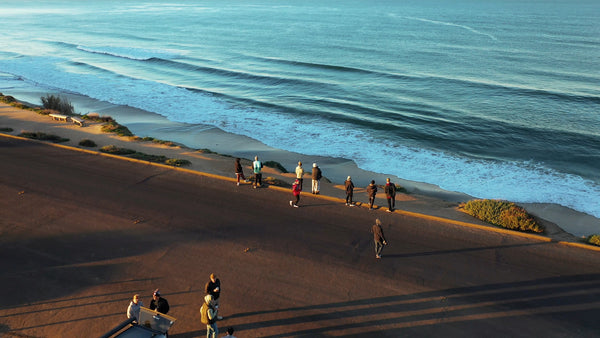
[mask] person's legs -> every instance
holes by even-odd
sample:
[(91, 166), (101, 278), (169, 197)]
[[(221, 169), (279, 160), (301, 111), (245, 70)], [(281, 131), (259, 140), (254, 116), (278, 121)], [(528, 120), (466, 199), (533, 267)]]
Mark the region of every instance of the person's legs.
[(319, 194), (320, 192), (320, 180), (317, 180), (316, 187), (316, 192), (314, 193)]
[(392, 199), (390, 198), (387, 199), (388, 206), (388, 210), (391, 211), (392, 211), (393, 207), (392, 209)]
[(240, 173), (236, 173), (237, 182), (238, 186), (240, 182), (240, 177), (241, 177)]
[(392, 202), (392, 210), (395, 210), (395, 196), (394, 196), (391, 198)]
[(294, 205), (297, 206), (299, 202), (300, 198), (300, 195), (299, 194), (295, 196), (295, 200)]
[(314, 180), (312, 180), (312, 185), (311, 192), (314, 194), (316, 191), (317, 184), (317, 180), (312, 179)]

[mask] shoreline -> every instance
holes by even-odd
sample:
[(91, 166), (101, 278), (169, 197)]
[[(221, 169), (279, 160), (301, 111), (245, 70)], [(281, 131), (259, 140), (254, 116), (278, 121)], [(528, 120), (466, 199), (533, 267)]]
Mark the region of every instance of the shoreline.
[[(327, 192), (331, 194), (343, 194), (341, 185), (349, 174), (356, 185), (355, 200), (362, 199), (362, 190), (372, 178), (380, 185), (388, 177), (411, 193), (405, 196), (422, 212), (432, 214), (443, 212), (443, 208), (455, 208), (458, 204), (476, 198), (459, 192), (446, 191), (434, 185), (422, 182), (412, 182), (395, 176), (372, 172), (358, 168), (354, 162), (348, 159), (304, 155), (270, 147), (258, 141), (245, 136), (229, 133), (212, 126), (194, 125), (170, 121), (160, 115), (135, 108), (120, 106), (76, 95), (66, 95), (82, 114), (93, 112), (112, 117), (119, 123), (126, 126), (137, 136), (143, 137), (147, 136), (174, 142), (182, 146), (176, 148), (158, 145), (147, 142), (132, 141), (127, 138), (101, 132), (99, 125), (91, 125), (81, 128), (74, 125), (54, 121), (50, 118), (33, 112), (16, 108), (4, 103), (0, 104), (0, 127), (9, 127), (15, 130), (8, 134), (17, 135), (23, 130), (40, 131), (65, 137), (71, 140), (66, 144), (78, 147), (77, 143), (87, 135), (97, 143), (99, 147), (111, 144), (151, 154), (163, 155), (174, 158), (173, 154), (195, 157), (205, 163), (194, 163), (190, 169), (228, 176), (233, 176), (233, 158), (253, 159), (256, 154), (262, 161), (277, 161), (289, 171), (293, 171), (298, 161), (302, 161), (305, 172), (310, 172), (313, 162), (317, 163), (335, 190)], [(553, 233), (565, 232), (576, 238), (581, 238), (600, 232), (600, 219), (557, 204), (541, 203), (518, 203), (533, 215), (560, 228)], [(197, 149), (209, 149), (217, 154), (198, 156)], [(282, 174), (291, 182), (294, 174)], [(396, 200), (402, 204), (408, 201)], [(250, 173), (247, 167), (244, 172)]]

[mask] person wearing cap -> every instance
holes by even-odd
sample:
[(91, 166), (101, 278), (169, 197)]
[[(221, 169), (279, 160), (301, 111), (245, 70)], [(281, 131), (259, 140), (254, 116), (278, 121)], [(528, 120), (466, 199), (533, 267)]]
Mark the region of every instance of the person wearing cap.
[(299, 207), (298, 204), (298, 203), (300, 199), (301, 187), (300, 183), (298, 179), (297, 178), (293, 184), (292, 189), (293, 196), (295, 197), (295, 201), (290, 200), (289, 202), (290, 206), (297, 208)]
[(346, 201), (346, 205), (349, 206), (354, 206), (353, 201), (352, 203), (353, 195), (354, 185), (351, 179), (351, 176), (348, 176), (346, 181), (345, 181)]
[(150, 304), (149, 308), (156, 311), (160, 313), (167, 314), (170, 308), (167, 299), (162, 297), (161, 296), (159, 289), (156, 289), (153, 293), (153, 298)]
[(394, 211), (395, 207), (395, 205), (396, 185), (390, 181), (390, 177), (386, 179), (386, 184), (384, 188), (384, 192), (385, 192), (388, 204), (388, 210), (386, 211), (390, 212)]
[(319, 194), (320, 192), (320, 180), (322, 177), (322, 173), (320, 169), (317, 165), (317, 163), (313, 163), (312, 176), (312, 193), (315, 194)]
[(140, 310), (140, 308), (144, 306), (142, 301), (140, 300), (139, 299), (139, 294), (134, 294), (132, 300), (129, 305), (127, 311), (127, 318), (136, 320), (135, 321), (135, 322), (139, 322)]
[(301, 163), (299, 160), (298, 165), (295, 170), (296, 176), (296, 177), (299, 181), (301, 191), (302, 190), (303, 186), (303, 180), (304, 170), (302, 167), (302, 161)]

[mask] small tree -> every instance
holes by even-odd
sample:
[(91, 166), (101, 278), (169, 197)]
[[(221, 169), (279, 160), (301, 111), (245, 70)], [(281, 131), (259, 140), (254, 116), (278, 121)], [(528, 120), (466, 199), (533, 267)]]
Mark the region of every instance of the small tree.
[(50, 109), (58, 111), (63, 114), (68, 115), (74, 115), (74, 108), (71, 103), (68, 99), (63, 97), (47, 94), (45, 97), (41, 97), (42, 104), (45, 109)]

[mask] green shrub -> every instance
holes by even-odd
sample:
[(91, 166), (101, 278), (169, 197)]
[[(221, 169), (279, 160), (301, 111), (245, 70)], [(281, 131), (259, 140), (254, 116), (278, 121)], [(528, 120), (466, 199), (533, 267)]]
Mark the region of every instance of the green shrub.
[(50, 109), (58, 111), (63, 114), (68, 115), (74, 115), (74, 109), (72, 105), (68, 99), (63, 97), (48, 94), (44, 97), (41, 97), (42, 104), (45, 109)]
[(129, 136), (134, 136), (132, 132), (126, 127), (119, 124), (113, 121), (108, 122), (102, 126), (101, 130), (104, 132), (110, 133), (114, 133), (120, 136), (128, 137)]
[(118, 147), (114, 145), (110, 145), (100, 148), (101, 153), (102, 152), (118, 155), (129, 155), (135, 153), (136, 151), (131, 149), (123, 148)]
[(30, 132), (24, 131), (19, 134), (19, 136), (27, 138), (45, 141), (49, 141), (54, 143), (58, 143), (67, 142), (70, 140), (56, 135), (47, 134), (40, 132)]
[(6, 96), (1, 93), (0, 94), (0, 101), (4, 103), (10, 104), (16, 102), (16, 99), (12, 96), (8, 95)]
[(588, 236), (587, 240), (586, 240), (588, 244), (597, 245), (595, 246), (600, 246), (600, 235), (594, 234), (596, 235), (592, 235)]
[(10, 132), (14, 131), (13, 128), (7, 127), (2, 127), (4, 128), (0, 128), (0, 132)]
[(196, 150), (198, 153), (209, 154), (217, 154), (217, 153), (209, 149), (205, 148), (204, 149), (200, 149)]
[(81, 146), (86, 147), (95, 147), (97, 146), (95, 142), (91, 140), (87, 139), (84, 139), (79, 142), (80, 147)]
[(284, 173), (288, 173), (288, 172), (279, 162), (273, 161), (266, 161), (262, 164), (265, 166), (277, 169), (281, 172)]
[(484, 199), (486, 200), (473, 200), (469, 201), (463, 206), (463, 210), (467, 213), (483, 221), (509, 229), (529, 232), (542, 233), (544, 230), (543, 226), (540, 224), (522, 208), (511, 202), (505, 201)]
[(165, 164), (178, 167), (190, 165), (192, 163), (188, 160), (182, 159), (167, 159), (165, 162)]

